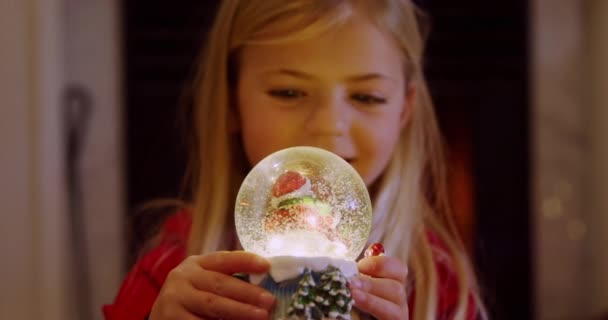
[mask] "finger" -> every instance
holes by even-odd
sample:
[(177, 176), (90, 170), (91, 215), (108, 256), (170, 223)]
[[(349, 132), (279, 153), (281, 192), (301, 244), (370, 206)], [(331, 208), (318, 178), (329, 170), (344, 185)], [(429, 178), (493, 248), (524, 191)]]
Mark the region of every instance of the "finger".
[(274, 296), (264, 289), (228, 275), (213, 271), (204, 270), (200, 272), (193, 273), (191, 280), (193, 286), (199, 290), (213, 293), (217, 295), (262, 308), (266, 310), (270, 310), (274, 304), (275, 300)]
[(187, 310), (184, 305), (178, 304), (169, 304), (169, 305), (161, 303), (160, 304), (158, 299), (153, 306), (149, 316), (149, 320), (166, 319), (194, 320), (200, 320), (200, 317)]
[(407, 319), (407, 304), (400, 306), (391, 302), (358, 289), (354, 289), (350, 291), (355, 302), (355, 306), (360, 310), (369, 314), (377, 319)]
[(233, 274), (238, 272), (253, 273), (263, 273), (268, 271), (270, 267), (269, 261), (255, 254), (243, 251), (220, 251), (198, 256), (194, 256), (195, 261), (202, 267), (208, 270), (220, 272), (226, 274)]
[(192, 313), (181, 306), (177, 306), (176, 308), (177, 310), (169, 316), (166, 316), (162, 318), (164, 319), (170, 319), (191, 320), (201, 320), (202, 318)]
[(254, 306), (216, 295), (212, 293), (197, 290), (191, 287), (188, 292), (184, 292), (184, 307), (197, 315), (206, 319), (233, 319), (238, 320), (243, 319), (266, 320), (269, 315), (268, 311)]
[(366, 276), (358, 276), (353, 278), (349, 282), (349, 287), (352, 289), (357, 289), (378, 297), (392, 302), (398, 305), (400, 305), (407, 303), (405, 286), (401, 282), (387, 278), (374, 278)]
[(377, 278), (388, 278), (396, 280), (404, 284), (407, 276), (407, 268), (398, 258), (383, 256), (372, 256), (360, 260), (358, 263), (359, 272)]

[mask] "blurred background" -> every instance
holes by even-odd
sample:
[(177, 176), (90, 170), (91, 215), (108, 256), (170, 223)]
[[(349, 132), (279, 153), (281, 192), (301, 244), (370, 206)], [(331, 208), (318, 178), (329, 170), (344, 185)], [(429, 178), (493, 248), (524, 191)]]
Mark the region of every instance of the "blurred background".
[[(179, 196), (187, 152), (179, 106), (186, 102), (184, 88), (191, 79), (195, 60), (219, 1), (53, 0), (0, 0), (0, 237), (0, 251), (5, 253), (0, 266), (0, 319), (102, 319), (101, 305), (112, 301), (146, 234), (146, 224), (134, 213), (141, 203), (163, 197)], [(425, 67), (449, 151), (451, 192), (457, 221), (481, 280), (483, 292), (493, 319), (608, 319), (608, 197), (604, 194), (608, 184), (608, 102), (608, 0), (459, 0), (416, 0), (430, 15), (432, 24)]]

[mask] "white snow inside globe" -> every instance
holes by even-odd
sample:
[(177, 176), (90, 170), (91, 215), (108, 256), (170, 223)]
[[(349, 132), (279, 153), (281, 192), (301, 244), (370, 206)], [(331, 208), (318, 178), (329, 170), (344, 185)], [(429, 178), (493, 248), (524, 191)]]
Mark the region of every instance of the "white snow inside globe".
[(327, 257), (337, 259), (354, 261), (362, 251), (370, 234), (372, 206), (365, 184), (354, 168), (344, 160), (331, 152), (311, 147), (293, 147), (273, 153), (257, 164), (245, 178), (238, 193), (235, 206), (235, 223), (238, 236), (244, 249), (268, 258), (282, 256), (305, 257)]

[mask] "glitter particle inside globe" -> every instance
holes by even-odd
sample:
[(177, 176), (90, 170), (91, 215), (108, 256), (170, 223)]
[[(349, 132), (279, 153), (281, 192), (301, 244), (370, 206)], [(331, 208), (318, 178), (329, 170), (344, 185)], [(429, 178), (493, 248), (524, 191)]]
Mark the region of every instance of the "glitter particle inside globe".
[(310, 147), (293, 147), (273, 153), (257, 164), (245, 178), (237, 196), (235, 207), (235, 223), (239, 240), (245, 250), (267, 257), (280, 256), (326, 257), (355, 260), (363, 249), (370, 233), (372, 208), (366, 186), (354, 168), (341, 158), (326, 150)]

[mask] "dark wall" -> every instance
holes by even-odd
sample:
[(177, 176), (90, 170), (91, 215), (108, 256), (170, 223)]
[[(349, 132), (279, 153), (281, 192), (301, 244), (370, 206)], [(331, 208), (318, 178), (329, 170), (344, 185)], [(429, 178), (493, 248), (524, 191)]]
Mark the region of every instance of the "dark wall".
[(187, 143), (183, 136), (184, 129), (182, 97), (194, 73), (196, 59), (199, 49), (204, 41), (205, 33), (213, 18), (217, 1), (200, 1), (194, 0), (169, 3), (164, 1), (131, 1), (124, 1), (124, 30), (126, 99), (127, 143), (127, 168), (129, 191), (128, 201), (131, 207), (151, 199), (161, 197), (176, 197), (179, 193), (186, 153)]
[(452, 146), (469, 134), (471, 141), (475, 207), (474, 252), (486, 300), (494, 319), (532, 319), (532, 281), (531, 230), (529, 210), (528, 54), (527, 42), (528, 32), (528, 13), (527, 2), (522, 0), (494, 1), (462, 0), (427, 0), (420, 3), (432, 16), (432, 29), (427, 52), (427, 76), (447, 140)]
[[(465, 150), (464, 158), (470, 164), (474, 204), (474, 252), (486, 300), (494, 319), (530, 319), (532, 314), (532, 280), (530, 246), (528, 138), (528, 79), (527, 26), (528, 9), (524, 0), (485, 1), (477, 0), (418, 0), (419, 4), (430, 14), (432, 25), (426, 61), (427, 75), (443, 130), (451, 150)], [(124, 2), (124, 15), (126, 134), (128, 201), (131, 221), (135, 221), (129, 233), (131, 241), (129, 253), (132, 258), (146, 235), (144, 225), (133, 214), (137, 206), (153, 199), (179, 196), (186, 158), (186, 142), (180, 122), (180, 98), (192, 74), (193, 64), (218, 1), (183, 0), (178, 2), (129, 0)], [(464, 143), (468, 148), (453, 148)]]
[(140, 206), (152, 204), (151, 200), (164, 199), (177, 199), (183, 195), (185, 188), (183, 181), (189, 140), (185, 136), (189, 126), (185, 106), (189, 103), (187, 91), (194, 75), (195, 62), (205, 38), (206, 32), (213, 19), (218, 1), (182, 0), (176, 2), (127, 0), (123, 2), (123, 32), (125, 83), (126, 153), (127, 198), (129, 227), (127, 237), (129, 244), (127, 262), (132, 263), (168, 212), (165, 207), (154, 204), (155, 209), (147, 208), (143, 211)]

